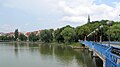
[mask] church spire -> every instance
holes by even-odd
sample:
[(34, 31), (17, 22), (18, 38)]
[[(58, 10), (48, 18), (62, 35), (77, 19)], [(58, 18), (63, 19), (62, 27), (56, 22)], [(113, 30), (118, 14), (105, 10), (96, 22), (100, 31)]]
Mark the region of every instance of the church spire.
[(88, 14), (88, 23), (90, 23), (90, 16)]

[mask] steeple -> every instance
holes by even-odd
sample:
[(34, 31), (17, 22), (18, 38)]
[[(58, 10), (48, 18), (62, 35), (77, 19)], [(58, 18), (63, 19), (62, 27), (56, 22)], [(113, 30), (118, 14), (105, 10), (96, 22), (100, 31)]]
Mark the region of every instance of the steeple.
[(88, 14), (88, 23), (90, 23), (90, 16)]

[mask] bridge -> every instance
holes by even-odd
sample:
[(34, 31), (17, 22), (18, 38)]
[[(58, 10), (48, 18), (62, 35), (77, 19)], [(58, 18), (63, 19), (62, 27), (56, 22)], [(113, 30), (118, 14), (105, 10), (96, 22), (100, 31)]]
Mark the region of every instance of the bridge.
[(111, 46), (103, 44), (95, 43), (97, 42), (87, 41), (80, 41), (80, 43), (81, 43), (88, 47), (90, 51), (93, 51), (93, 56), (98, 56), (101, 60), (102, 58), (103, 63), (103, 67), (120, 67), (120, 48), (119, 47)]

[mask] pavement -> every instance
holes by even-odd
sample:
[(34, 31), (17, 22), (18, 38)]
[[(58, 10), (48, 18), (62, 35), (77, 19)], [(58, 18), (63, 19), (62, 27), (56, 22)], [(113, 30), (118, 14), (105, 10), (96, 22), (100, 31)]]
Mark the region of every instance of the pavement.
[[(110, 46), (114, 46), (115, 47), (120, 48), (120, 42), (111, 42)], [(108, 45), (108, 42), (102, 42), (102, 44), (107, 45)]]

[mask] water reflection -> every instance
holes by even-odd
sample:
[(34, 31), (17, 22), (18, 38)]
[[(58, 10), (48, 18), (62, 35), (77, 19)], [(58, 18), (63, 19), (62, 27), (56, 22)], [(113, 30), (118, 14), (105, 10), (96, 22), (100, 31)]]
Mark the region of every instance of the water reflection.
[(15, 49), (14, 47), (15, 54), (18, 58), (18, 44), (16, 42), (14, 45)]
[(55, 54), (58, 59), (59, 57), (59, 61), (60, 61), (66, 64), (70, 63), (73, 59), (74, 57), (74, 53), (72, 49), (66, 47), (62, 47), (58, 46), (55, 48)]
[(52, 55), (53, 51), (52, 52), (53, 47), (50, 46), (52, 45), (50, 45), (44, 44), (40, 45), (40, 50), (39, 48), (40, 54), (45, 55)]
[[(18, 61), (16, 62), (12, 62), (18, 64), (19, 66), (20, 62), (29, 61), (29, 62), (27, 63), (32, 64), (30, 65), (25, 64), (22, 66), (20, 64), (20, 67), (26, 67), (27, 66), (32, 67), (31, 65), (33, 65), (36, 67), (42, 67), (40, 66), (45, 67), (99, 67), (98, 65), (96, 66), (96, 61), (95, 63), (92, 57), (92, 53), (90, 52), (86, 49), (80, 49), (74, 50), (68, 47), (64, 47), (56, 45), (43, 44), (33, 43), (11, 43), (7, 44), (5, 43), (0, 45), (0, 51), (2, 47), (3, 48), (1, 45), (3, 45), (5, 49), (4, 51), (6, 51), (5, 53), (7, 53), (6, 49), (6, 46), (8, 50), (9, 49), (8, 47), (12, 47), (10, 49), (12, 49), (14, 50), (14, 53), (15, 55), (18, 59), (14, 58), (14, 55), (12, 55), (14, 61)], [(11, 54), (13, 52), (10, 50)], [(27, 58), (27, 60), (23, 60), (25, 59)], [(21, 60), (18, 60), (19, 58)], [(32, 59), (35, 58), (37, 59)], [(1, 50), (0, 52), (2, 52)], [(2, 62), (1, 60), (0, 62)], [(9, 63), (11, 63), (10, 61)], [(32, 62), (34, 63), (31, 63)], [(1, 64), (0, 66), (1, 67)]]

